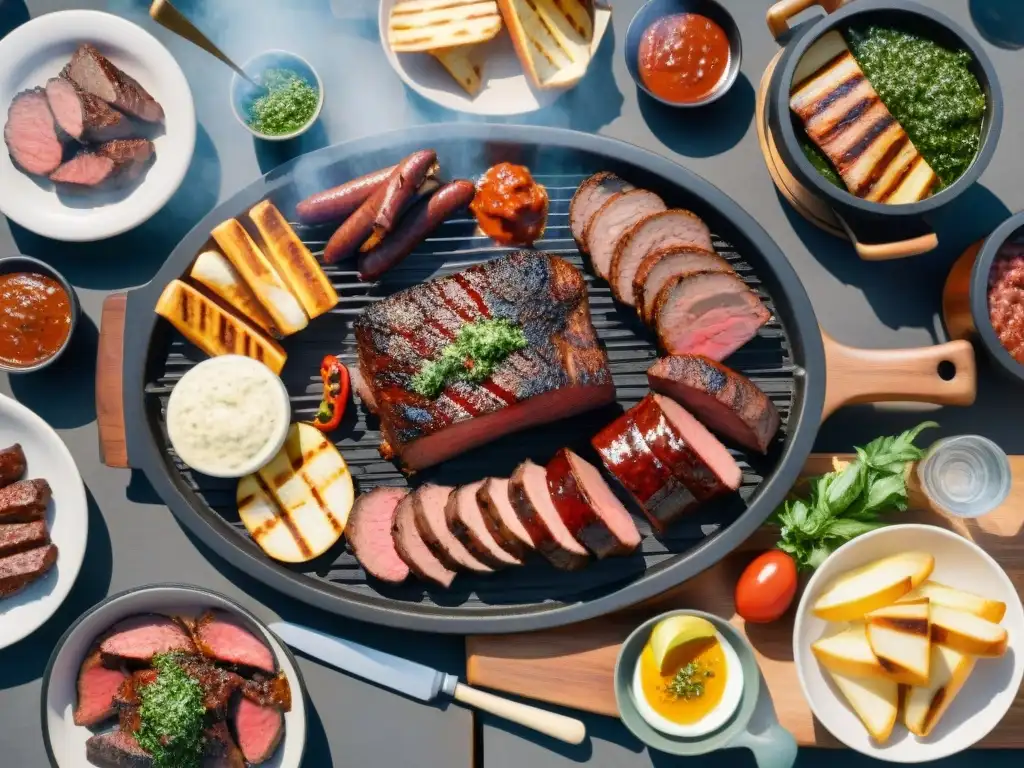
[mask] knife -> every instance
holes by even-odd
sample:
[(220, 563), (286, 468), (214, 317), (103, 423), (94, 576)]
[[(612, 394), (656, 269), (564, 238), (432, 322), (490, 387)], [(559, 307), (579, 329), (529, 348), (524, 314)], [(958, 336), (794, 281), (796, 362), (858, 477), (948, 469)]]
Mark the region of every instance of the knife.
[(460, 702), (571, 744), (580, 744), (586, 736), (585, 725), (579, 720), (503, 698), (459, 682), (457, 677), (415, 662), (302, 626), (286, 622), (274, 622), (269, 625), (270, 630), (288, 645), (332, 666), (422, 701), (431, 701), (443, 693)]

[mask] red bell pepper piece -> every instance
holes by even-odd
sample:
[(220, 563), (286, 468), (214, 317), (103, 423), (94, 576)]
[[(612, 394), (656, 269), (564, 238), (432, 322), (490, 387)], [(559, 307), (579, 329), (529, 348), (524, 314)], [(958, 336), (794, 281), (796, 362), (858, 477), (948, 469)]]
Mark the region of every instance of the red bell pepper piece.
[(320, 369), (320, 373), (323, 383), (323, 392), (322, 401), (314, 418), (313, 425), (325, 433), (330, 432), (337, 428), (340, 423), (346, 409), (350, 391), (350, 376), (346, 367), (336, 356), (328, 355), (323, 358)]

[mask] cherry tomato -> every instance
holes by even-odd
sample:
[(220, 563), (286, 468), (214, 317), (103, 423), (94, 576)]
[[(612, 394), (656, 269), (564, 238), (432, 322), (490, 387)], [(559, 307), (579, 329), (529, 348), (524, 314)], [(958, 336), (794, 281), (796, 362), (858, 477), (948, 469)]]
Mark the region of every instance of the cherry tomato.
[(770, 550), (755, 558), (746, 568), (738, 580), (735, 593), (735, 604), (737, 612), (748, 622), (757, 623), (768, 623), (776, 620), (784, 614), (792, 602), (796, 592), (798, 583), (797, 569), (793, 558), (788, 554), (779, 550)]

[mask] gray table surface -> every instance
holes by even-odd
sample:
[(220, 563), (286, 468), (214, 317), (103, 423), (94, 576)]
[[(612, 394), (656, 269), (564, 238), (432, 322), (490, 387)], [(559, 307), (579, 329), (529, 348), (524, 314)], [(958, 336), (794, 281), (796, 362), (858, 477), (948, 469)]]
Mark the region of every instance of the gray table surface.
[[(0, 0), (0, 36), (32, 17), (73, 7), (106, 10), (136, 21), (159, 37), (179, 60), (193, 88), (199, 123), (197, 153), (181, 190), (161, 213), (138, 229), (103, 243), (67, 245), (39, 237), (0, 219), (0, 257), (18, 252), (43, 258), (64, 272), (77, 289), (85, 314), (69, 356), (56, 368), (36, 375), (0, 379), (0, 390), (35, 410), (60, 432), (78, 462), (90, 500), (90, 532), (86, 564), (67, 602), (42, 629), (0, 655), (0, 767), (33, 768), (46, 765), (38, 717), (41, 674), (54, 643), (75, 617), (106, 595), (142, 584), (167, 581), (195, 583), (235, 597), (266, 619), (281, 615), (432, 663), (451, 672), (464, 672), (462, 639), (385, 630), (346, 621), (288, 601), (222, 561), (180, 527), (141, 475), (103, 467), (98, 458), (93, 381), (100, 306), (107, 293), (149, 281), (177, 241), (213, 206), (285, 160), (318, 147), (390, 129), (433, 122), (475, 119), (440, 109), (407, 91), (388, 66), (380, 48), (374, 0), (192, 0), (177, 2), (234, 56), (242, 60), (268, 48), (287, 48), (308, 57), (323, 77), (327, 99), (320, 125), (303, 139), (281, 145), (255, 144), (234, 120), (226, 97), (230, 72), (205, 54), (154, 25), (146, 15), (148, 0)], [(1024, 128), (1024, 81), (1020, 75), (1024, 4), (1017, 0), (934, 0), (930, 2), (975, 34), (982, 33), (1000, 75), (1007, 106), (1002, 140), (982, 181), (941, 213), (939, 251), (921, 258), (880, 264), (861, 263), (844, 243), (809, 226), (779, 198), (765, 169), (753, 122), (755, 91), (765, 66), (777, 49), (763, 22), (768, 0), (724, 0), (741, 27), (744, 45), (742, 73), (733, 90), (718, 105), (694, 112), (668, 110), (637, 93), (619, 51), (629, 21), (642, 0), (615, 0), (613, 28), (582, 85), (545, 111), (504, 121), (561, 126), (615, 137), (666, 155), (717, 184), (756, 217), (788, 255), (806, 285), (822, 325), (842, 342), (869, 347), (925, 345), (944, 340), (939, 312), (941, 287), (950, 264), (967, 244), (988, 233), (1011, 212), (1024, 208), (1024, 164), (1018, 140)], [(610, 767), (666, 766), (680, 762), (645, 750), (612, 718), (586, 717), (592, 738), (572, 749), (485, 717), (474, 720), (463, 708), (424, 706), (301, 658), (313, 706), (305, 766), (460, 768), (474, 763), (492, 768), (552, 768), (581, 763)], [(995, 439), (1010, 453), (1024, 453), (1020, 400), (982, 361), (977, 405), (937, 412), (944, 434), (978, 432)], [(920, 413), (865, 407), (842, 410), (821, 428), (818, 450), (841, 450), (918, 421)], [(858, 765), (869, 762), (853, 754), (802, 750), (800, 764)], [(729, 751), (714, 759), (752, 765), (746, 752)], [(1009, 752), (989, 752), (984, 759), (1007, 764), (1020, 758)], [(999, 26), (982, 22), (994, 9), (1008, 15)], [(981, 759), (976, 753), (957, 762), (966, 765)]]

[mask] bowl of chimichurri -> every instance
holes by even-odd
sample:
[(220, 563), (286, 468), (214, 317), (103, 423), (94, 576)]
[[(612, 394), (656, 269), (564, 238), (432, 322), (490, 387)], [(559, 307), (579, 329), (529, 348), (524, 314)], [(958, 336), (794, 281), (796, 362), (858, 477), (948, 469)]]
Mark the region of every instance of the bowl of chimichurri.
[(241, 67), (260, 87), (255, 86), (236, 74), (231, 78), (231, 100), (235, 117), (257, 138), (273, 141), (280, 141), (295, 138), (306, 132), (317, 121), (323, 106), (324, 97), (322, 81), (314, 69), (305, 59), (288, 52), (276, 50), (263, 53)]
[[(794, 27), (771, 77), (767, 105), (768, 125), (785, 166), (804, 187), (828, 202), (852, 238), (859, 243), (893, 244), (892, 252), (906, 255), (911, 242), (937, 244), (926, 216), (954, 199), (978, 179), (993, 154), (1002, 118), (1003, 98), (993, 66), (977, 41), (943, 14), (910, 0), (858, 0), (818, 19)], [(769, 14), (769, 26), (777, 32), (784, 5), (779, 2)]]

